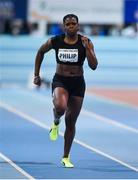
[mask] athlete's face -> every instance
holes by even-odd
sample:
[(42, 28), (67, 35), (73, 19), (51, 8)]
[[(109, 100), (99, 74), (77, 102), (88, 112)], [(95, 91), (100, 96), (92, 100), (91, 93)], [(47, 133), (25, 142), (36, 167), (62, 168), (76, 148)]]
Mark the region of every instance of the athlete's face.
[(64, 28), (66, 33), (71, 36), (76, 34), (79, 29), (79, 25), (76, 19), (77, 18), (72, 17), (71, 18), (67, 18), (64, 23)]

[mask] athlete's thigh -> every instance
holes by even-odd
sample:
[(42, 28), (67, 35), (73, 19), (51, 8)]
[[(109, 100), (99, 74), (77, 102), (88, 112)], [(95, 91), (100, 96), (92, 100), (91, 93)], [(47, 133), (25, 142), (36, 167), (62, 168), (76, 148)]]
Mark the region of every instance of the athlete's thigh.
[(68, 100), (69, 94), (68, 96), (68, 91), (64, 88), (60, 87), (56, 87), (53, 92), (53, 102), (56, 104), (62, 104), (64, 107), (64, 105), (67, 106)]
[(73, 118), (77, 118), (80, 112), (82, 105), (84, 97), (83, 99), (83, 97), (75, 96), (71, 96), (68, 101), (67, 114), (70, 114)]

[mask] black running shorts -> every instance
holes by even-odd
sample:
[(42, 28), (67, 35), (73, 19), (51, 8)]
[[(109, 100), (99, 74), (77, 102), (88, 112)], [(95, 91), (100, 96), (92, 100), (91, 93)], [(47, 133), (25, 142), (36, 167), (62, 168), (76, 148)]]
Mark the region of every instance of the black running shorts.
[(67, 90), (70, 96), (77, 96), (84, 97), (85, 89), (86, 88), (85, 81), (83, 76), (69, 77), (64, 76), (56, 74), (55, 74), (53, 78), (52, 85), (52, 95), (54, 90), (57, 87), (61, 87)]

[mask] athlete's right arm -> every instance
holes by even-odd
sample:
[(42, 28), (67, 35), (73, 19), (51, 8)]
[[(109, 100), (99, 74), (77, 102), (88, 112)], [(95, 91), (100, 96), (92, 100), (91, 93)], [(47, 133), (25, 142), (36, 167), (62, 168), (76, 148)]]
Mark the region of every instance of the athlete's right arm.
[(39, 87), (41, 84), (41, 79), (39, 75), (40, 69), (44, 56), (44, 54), (48, 52), (48, 51), (52, 49), (52, 43), (50, 38), (46, 43), (41, 46), (38, 51), (35, 59), (35, 63), (34, 74), (34, 84), (38, 85)]

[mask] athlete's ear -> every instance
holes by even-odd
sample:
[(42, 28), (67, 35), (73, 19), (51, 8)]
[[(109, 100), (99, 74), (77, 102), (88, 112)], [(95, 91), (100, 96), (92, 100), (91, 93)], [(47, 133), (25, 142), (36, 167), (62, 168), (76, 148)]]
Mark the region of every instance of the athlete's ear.
[(80, 31), (80, 25), (78, 23), (77, 31)]

